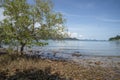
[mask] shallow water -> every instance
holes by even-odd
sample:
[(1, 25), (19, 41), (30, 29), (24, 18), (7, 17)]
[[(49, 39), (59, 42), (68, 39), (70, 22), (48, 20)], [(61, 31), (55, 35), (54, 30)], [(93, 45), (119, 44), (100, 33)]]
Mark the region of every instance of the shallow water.
[[(48, 41), (49, 43), (50, 44), (44, 47), (43, 48), (43, 49), (59, 51), (67, 54), (71, 54), (77, 52), (78, 52), (83, 55), (96, 56), (120, 56), (120, 41), (78, 41), (70, 40), (58, 41), (54, 41), (50, 40)], [(32, 48), (36, 49), (38, 49), (41, 47), (36, 47), (38, 46)]]

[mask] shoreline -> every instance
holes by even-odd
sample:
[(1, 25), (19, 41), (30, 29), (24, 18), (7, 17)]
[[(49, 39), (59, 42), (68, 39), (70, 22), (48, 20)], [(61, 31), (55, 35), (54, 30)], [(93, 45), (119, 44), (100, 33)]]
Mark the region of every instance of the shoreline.
[(58, 51), (41, 51), (40, 53), (32, 54), (30, 54), (28, 53), (29, 56), (35, 56), (39, 58), (39, 57), (45, 59), (55, 60), (58, 61), (60, 60), (63, 61), (61, 60), (74, 63), (79, 65), (83, 65), (84, 67), (93, 66), (109, 67), (116, 67), (114, 66), (120, 67), (120, 56), (96, 56), (90, 55), (92, 56), (86, 55), (82, 55), (78, 52), (79, 53), (75, 53), (71, 54)]
[[(44, 80), (77, 80), (119, 80), (120, 78), (120, 64), (117, 65), (111, 64), (115, 66), (100, 66), (99, 62), (94, 65), (85, 65), (79, 64), (73, 61), (59, 60), (53, 60), (45, 58), (30, 57), (26, 57), (24, 54), (23, 56), (21, 55), (9, 54), (11, 55), (4, 54), (6, 55), (0, 55), (0, 79), (3, 80), (16, 80), (20, 79), (25, 80), (39, 80), (37, 79)], [(83, 63), (85, 63), (85, 62), (82, 58)], [(89, 64), (91, 64), (90, 62)]]
[[(29, 55), (27, 54), (22, 55), (14, 54), (10, 54), (0, 55), (0, 79), (3, 80), (10, 80), (14, 79), (15, 80), (19, 79), (26, 80), (33, 80), (31, 79), (39, 80), (37, 79), (44, 80), (48, 80), (48, 78), (51, 80), (57, 80), (55, 79), (62, 80), (119, 80), (120, 78), (120, 58), (114, 57), (102, 57), (86, 56), (82, 56), (82, 55), (78, 57), (79, 56), (74, 56), (70, 55), (67, 57), (64, 56), (66, 55), (61, 55), (57, 53), (55, 56), (57, 58), (53, 58), (53, 54), (50, 55), (50, 51), (48, 56), (47, 54), (46, 56), (47, 52), (46, 54), (42, 56), (38, 56), (37, 54), (27, 56)], [(62, 57), (64, 58), (61, 58)]]
[[(104, 56), (90, 55), (83, 55), (79, 52), (70, 53), (66, 53), (58, 51), (51, 51), (53, 50), (49, 51), (43, 51), (45, 50), (41, 51), (43, 50), (39, 51), (33, 50), (32, 51), (28, 51), (24, 54), (29, 57), (34, 57), (44, 59), (55, 60), (59, 61), (59, 60), (63, 61), (61, 60), (65, 61), (70, 62), (81, 65), (88, 67), (86, 66), (95, 66), (97, 65), (103, 67), (113, 67), (115, 66), (113, 65), (118, 66), (120, 67), (120, 56)], [(0, 49), (0, 53), (5, 53), (5, 49), (1, 50), (3, 49)]]

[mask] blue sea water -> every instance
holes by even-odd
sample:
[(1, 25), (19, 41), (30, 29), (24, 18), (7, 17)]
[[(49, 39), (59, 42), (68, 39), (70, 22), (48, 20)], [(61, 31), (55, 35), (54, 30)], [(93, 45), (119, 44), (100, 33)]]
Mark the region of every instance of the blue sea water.
[(55, 50), (61, 51), (65, 53), (71, 53), (78, 52), (83, 55), (96, 56), (120, 56), (120, 41), (84, 41), (70, 40), (56, 41), (49, 40), (48, 43), (49, 41), (49, 45), (45, 46), (44, 49)]

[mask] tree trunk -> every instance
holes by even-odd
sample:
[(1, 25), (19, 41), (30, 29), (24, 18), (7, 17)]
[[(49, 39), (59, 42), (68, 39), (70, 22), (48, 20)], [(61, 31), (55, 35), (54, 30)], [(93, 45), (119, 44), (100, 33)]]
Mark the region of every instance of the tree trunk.
[(0, 41), (0, 48), (2, 48), (2, 45)]
[(21, 46), (21, 50), (20, 48), (21, 55), (23, 55), (24, 47), (25, 47), (25, 43), (22, 43)]

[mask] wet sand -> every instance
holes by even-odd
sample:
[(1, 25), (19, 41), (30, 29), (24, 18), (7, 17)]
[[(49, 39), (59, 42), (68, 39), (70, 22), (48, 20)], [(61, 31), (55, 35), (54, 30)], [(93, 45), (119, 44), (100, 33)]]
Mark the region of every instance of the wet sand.
[(83, 56), (76, 58), (72, 58), (72, 61), (77, 62), (75, 63), (81, 64), (85, 66), (95, 66), (98, 65), (96, 66), (107, 67), (120, 67), (120, 57), (112, 57), (114, 56), (109, 57), (105, 56), (106, 57), (102, 56)]
[[(74, 64), (79, 64), (87, 67), (90, 66), (94, 66), (98, 65), (96, 66), (107, 67), (120, 67), (120, 56), (94, 56), (82, 55), (79, 53), (77, 53), (73, 56), (74, 53), (66, 53), (58, 51), (41, 51), (33, 55), (36, 55), (37, 55), (41, 57), (41, 58), (45, 58), (55, 60), (65, 60), (69, 62), (76, 63)], [(34, 51), (33, 53), (35, 53)], [(34, 54), (30, 54), (32, 55)]]

